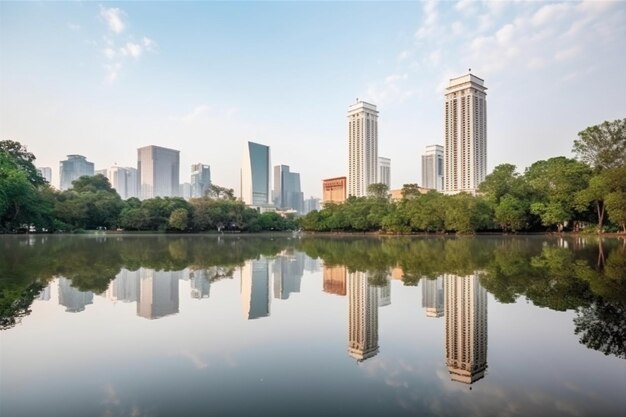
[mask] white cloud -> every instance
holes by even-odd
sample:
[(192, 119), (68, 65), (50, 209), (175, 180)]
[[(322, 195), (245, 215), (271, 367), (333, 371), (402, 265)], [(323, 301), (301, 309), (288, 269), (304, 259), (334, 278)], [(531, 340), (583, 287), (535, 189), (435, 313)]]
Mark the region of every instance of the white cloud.
[(71, 22), (67, 24), (68, 29), (69, 29), (73, 31), (77, 31), (81, 29), (80, 25), (73, 23), (72, 24)]
[(456, 36), (458, 36), (462, 34), (464, 30), (464, 26), (462, 22), (458, 21), (455, 21), (451, 26), (452, 34)]
[(102, 52), (106, 58), (110, 60), (114, 58), (116, 56), (116, 52), (115, 49), (108, 47), (107, 47), (103, 49)]
[(437, 49), (437, 50), (432, 51), (429, 56), (429, 61), (434, 67), (438, 66), (441, 61), (441, 49)]
[(548, 24), (553, 23), (554, 20), (565, 15), (571, 8), (570, 4), (566, 3), (554, 3), (543, 6), (535, 12), (531, 19), (531, 23), (536, 26)]
[(474, 7), (477, 2), (474, 0), (460, 0), (455, 4), (454, 8), (459, 12), (467, 14), (471, 13), (474, 11)]
[(436, 25), (438, 20), (438, 16), (437, 3), (435, 0), (429, 0), (424, 2), (423, 11), (424, 16), (422, 25), (415, 34), (415, 36), (418, 40), (422, 40), (427, 38), (431, 36), (435, 33)]
[(151, 51), (156, 45), (156, 43), (151, 39), (145, 36), (142, 39), (142, 43), (146, 50)]
[(117, 80), (122, 67), (121, 63), (117, 62), (113, 63), (107, 64), (105, 64), (106, 78), (107, 81), (112, 83), (113, 82)]
[(142, 55), (143, 51), (143, 47), (139, 44), (131, 42), (127, 42), (126, 46), (120, 49), (120, 53), (125, 56), (129, 56), (135, 59), (137, 59)]
[(398, 58), (399, 61), (403, 61), (407, 59), (410, 55), (410, 51), (406, 50), (404, 50), (399, 53)]
[(119, 34), (123, 32), (126, 25), (123, 19), (124, 13), (121, 9), (117, 8), (106, 8), (100, 5), (100, 15), (105, 21), (109, 29), (114, 33)]
[(558, 62), (559, 61), (567, 60), (575, 57), (579, 54), (580, 50), (579, 46), (574, 46), (572, 47), (559, 51), (555, 54), (555, 58)]

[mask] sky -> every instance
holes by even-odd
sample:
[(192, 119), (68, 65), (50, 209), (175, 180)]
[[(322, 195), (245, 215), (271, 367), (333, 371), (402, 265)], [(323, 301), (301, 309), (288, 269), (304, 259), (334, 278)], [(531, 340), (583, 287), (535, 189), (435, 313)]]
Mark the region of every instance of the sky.
[(449, 79), (470, 72), (484, 79), (487, 87), (488, 172), (501, 163), (514, 163), (520, 172), (537, 160), (571, 154), (572, 142), (585, 127), (626, 116), (626, 2), (578, 1), (555, 2), (460, 2), (111, 2), (0, 2), (0, 139), (18, 140), (37, 156), (36, 165), (52, 167), (54, 185), (59, 185), (58, 163), (68, 154), (83, 154), (100, 169), (115, 165), (136, 167), (137, 147), (156, 145), (180, 150), (181, 182), (189, 182), (191, 163), (210, 164), (213, 183), (239, 191), (239, 175), (244, 144), (250, 140), (271, 146), (272, 165), (283, 164), (300, 173), (304, 195), (321, 197), (321, 179), (347, 175), (347, 109), (357, 98), (379, 106), (379, 155), (391, 158), (391, 188), (421, 181), (421, 155), (428, 144), (443, 144), (444, 89)]

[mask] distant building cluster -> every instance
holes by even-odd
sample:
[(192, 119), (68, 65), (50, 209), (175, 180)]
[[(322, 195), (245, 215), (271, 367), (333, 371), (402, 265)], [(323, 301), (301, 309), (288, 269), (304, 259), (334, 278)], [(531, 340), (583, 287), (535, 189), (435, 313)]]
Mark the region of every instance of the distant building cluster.
[[(348, 150), (347, 175), (322, 179), (322, 198), (311, 197), (306, 200), (302, 191), (300, 174), (291, 170), (291, 166), (282, 164), (272, 166), (270, 146), (251, 141), (246, 142), (241, 163), (239, 198), (249, 206), (262, 212), (273, 211), (284, 213), (305, 214), (329, 203), (341, 203), (351, 196), (360, 197), (367, 196), (369, 185), (377, 183), (386, 185), (392, 199), (402, 199), (401, 188), (392, 189), (391, 159), (379, 155), (378, 124), (379, 112), (376, 105), (358, 99), (349, 106), (347, 116)], [(451, 194), (462, 192), (475, 193), (487, 174), (487, 125), (486, 88), (482, 79), (469, 73), (462, 76), (450, 79), (445, 93), (444, 144), (427, 145), (421, 159), (421, 183), (417, 189), (421, 192), (434, 190)], [(82, 155), (68, 155), (66, 160), (60, 162), (60, 190), (72, 188), (72, 182), (82, 176), (104, 175), (123, 199), (134, 197), (141, 199), (168, 197), (198, 198), (210, 195), (212, 186), (210, 165), (199, 162), (191, 165), (189, 182), (180, 182), (180, 151), (151, 145), (137, 149), (137, 168), (116, 166), (95, 171), (94, 164)], [(48, 183), (52, 182), (52, 170), (48, 167), (38, 167), (39, 173)]]

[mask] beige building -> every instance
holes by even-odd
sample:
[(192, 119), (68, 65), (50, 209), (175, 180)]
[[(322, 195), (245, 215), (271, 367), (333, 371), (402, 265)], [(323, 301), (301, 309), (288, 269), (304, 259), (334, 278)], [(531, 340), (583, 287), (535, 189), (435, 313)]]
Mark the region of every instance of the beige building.
[(448, 274), (444, 274), (444, 303), (446, 330), (446, 363), (452, 380), (467, 384), (471, 384), (484, 377), (487, 367), (487, 292), (480, 284), (478, 273), (467, 276), (460, 276)]
[[(403, 196), (402, 193), (402, 189), (392, 189), (394, 190), (390, 190), (390, 199), (393, 201), (397, 201), (402, 200)], [(421, 187), (417, 187), (420, 194), (425, 194), (432, 190), (430, 189)]]
[(326, 179), (322, 180), (323, 184), (323, 204), (332, 203), (342, 203), (346, 200), (347, 184), (347, 179), (344, 175), (344, 177), (338, 177)]
[(445, 96), (445, 107), (444, 192), (449, 193), (463, 192), (476, 193), (479, 185), (485, 178), (487, 174), (487, 127), (486, 88), (483, 80), (470, 73), (450, 80)]
[(367, 196), (367, 187), (371, 184), (378, 182), (377, 176), (378, 166), (378, 112), (376, 106), (372, 104), (357, 100), (356, 103), (348, 107), (348, 184), (347, 195), (359, 197)]

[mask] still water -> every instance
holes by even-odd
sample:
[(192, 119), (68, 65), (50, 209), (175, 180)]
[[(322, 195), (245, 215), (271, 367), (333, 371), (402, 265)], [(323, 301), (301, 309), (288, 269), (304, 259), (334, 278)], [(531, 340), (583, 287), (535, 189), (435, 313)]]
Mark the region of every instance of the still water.
[(295, 416), (369, 415), (472, 416), (626, 416), (626, 241), (618, 239), (535, 237), (416, 238), (376, 238), (200, 236), (16, 236), (0, 238), (1, 342), (0, 415), (4, 417), (33, 416), (190, 416), (222, 415)]

